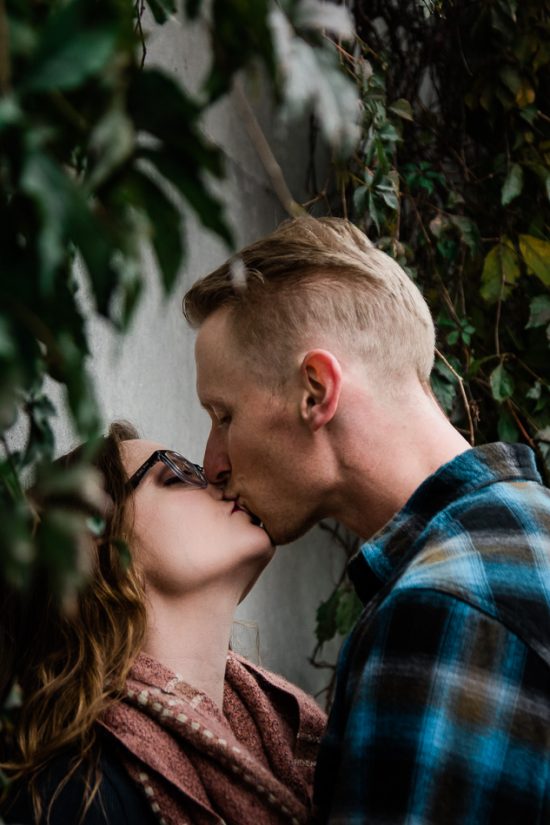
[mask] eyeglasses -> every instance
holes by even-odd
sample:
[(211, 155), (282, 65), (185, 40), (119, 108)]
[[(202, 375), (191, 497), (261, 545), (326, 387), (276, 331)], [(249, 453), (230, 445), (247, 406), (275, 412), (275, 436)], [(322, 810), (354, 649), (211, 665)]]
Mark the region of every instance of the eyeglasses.
[(165, 481), (167, 484), (179, 481), (195, 488), (204, 489), (208, 486), (208, 482), (204, 473), (203, 468), (189, 461), (178, 453), (171, 450), (157, 450), (142, 464), (130, 478), (127, 483), (127, 487), (131, 490), (135, 490), (138, 485), (146, 474), (154, 465), (160, 461), (166, 465), (172, 471), (173, 475)]

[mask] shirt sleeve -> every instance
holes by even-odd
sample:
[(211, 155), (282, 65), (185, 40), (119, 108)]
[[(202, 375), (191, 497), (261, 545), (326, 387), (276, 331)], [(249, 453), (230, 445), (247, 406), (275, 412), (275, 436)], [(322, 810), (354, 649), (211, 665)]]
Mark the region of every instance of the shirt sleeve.
[(549, 779), (548, 669), (542, 660), (500, 622), (455, 597), (434, 591), (407, 590), (392, 594), (370, 619), (359, 625), (346, 646), (327, 735), (320, 757), (316, 782), (316, 799), (321, 821), (337, 825), (399, 825), (466, 825), (494, 823), (549, 822), (547, 790)]

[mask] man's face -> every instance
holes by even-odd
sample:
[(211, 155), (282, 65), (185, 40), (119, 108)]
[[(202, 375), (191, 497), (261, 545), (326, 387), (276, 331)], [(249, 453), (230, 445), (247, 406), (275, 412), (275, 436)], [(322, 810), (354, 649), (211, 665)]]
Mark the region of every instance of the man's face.
[(261, 383), (248, 366), (233, 336), (230, 316), (225, 308), (210, 315), (200, 329), (196, 342), (197, 392), (202, 405), (210, 415), (212, 423), (204, 458), (205, 473), (211, 482), (223, 483), (226, 497), (237, 499), (239, 503), (260, 518), (275, 544), (287, 543), (305, 532), (316, 520), (308, 500), (308, 486), (304, 481), (304, 465), (308, 451), (308, 433), (299, 415), (298, 388), (290, 386), (284, 394)]

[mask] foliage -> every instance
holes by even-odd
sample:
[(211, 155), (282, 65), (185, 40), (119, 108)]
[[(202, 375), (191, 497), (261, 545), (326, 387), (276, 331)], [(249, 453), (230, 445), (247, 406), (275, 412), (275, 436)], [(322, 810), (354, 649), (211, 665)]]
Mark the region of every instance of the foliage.
[[(126, 329), (145, 287), (140, 254), (144, 241), (152, 245), (164, 291), (173, 288), (185, 254), (182, 205), (185, 201), (205, 226), (231, 246), (232, 236), (220, 202), (209, 189), (209, 179), (223, 177), (223, 150), (208, 143), (199, 126), (207, 106), (229, 90), (235, 73), (260, 60), (271, 76), (276, 97), (290, 117), (308, 107), (316, 111), (325, 133), (343, 150), (357, 134), (357, 93), (351, 81), (342, 74), (336, 49), (323, 30), (339, 36), (353, 32), (349, 13), (314, 0), (219, 0), (203, 9), (200, 0), (185, 0), (188, 18), (204, 15), (211, 31), (211, 62), (202, 91), (193, 97), (168, 74), (145, 65), (144, 13), (152, 25), (163, 25), (176, 10), (176, 0), (146, 0), (112, 0), (0, 0), (0, 358), (0, 438), (4, 448), (0, 463), (0, 589), (3, 605), (3, 625), (9, 624), (8, 600), (18, 590), (24, 599), (34, 576), (46, 577), (52, 590), (69, 606), (88, 572), (81, 537), (95, 526), (90, 516), (102, 504), (99, 480), (89, 465), (94, 441), (103, 429), (88, 368), (90, 349), (86, 326), (87, 313), (96, 312), (121, 333)], [(48, 389), (52, 380), (64, 389), (70, 418), (77, 434), (90, 445), (80, 466), (69, 472), (53, 463), (56, 450), (51, 421), (56, 412)], [(298, 94), (288, 74), (315, 65), (315, 83)], [(26, 436), (21, 450), (10, 449), (10, 430), (16, 420)], [(30, 476), (34, 482), (34, 500), (39, 506), (39, 516), (27, 500), (23, 487)], [(0, 699), (9, 692), (8, 666), (4, 657)]]
[[(341, 210), (367, 231), (376, 244), (397, 259), (421, 288), (437, 321), (439, 353), (432, 379), (435, 394), (455, 425), (473, 442), (522, 440), (534, 447), (547, 482), (550, 477), (550, 228), (548, 204), (550, 193), (550, 7), (547, 0), (491, 0), (481, 3), (453, 0), (435, 2), (363, 0), (354, 7), (358, 37), (355, 50), (340, 52), (351, 76), (356, 79), (363, 101), (362, 138), (351, 162), (340, 169)], [(348, 591), (346, 579), (320, 610), (317, 629), (319, 642), (349, 631), (354, 621), (326, 620)]]

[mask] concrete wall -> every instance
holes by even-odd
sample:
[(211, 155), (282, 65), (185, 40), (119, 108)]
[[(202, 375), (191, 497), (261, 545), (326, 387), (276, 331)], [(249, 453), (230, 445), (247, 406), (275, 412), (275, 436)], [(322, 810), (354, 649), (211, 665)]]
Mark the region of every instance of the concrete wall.
[[(150, 256), (146, 253), (147, 288), (129, 334), (117, 338), (104, 322), (92, 316), (89, 326), (92, 354), (91, 365), (105, 422), (124, 417), (136, 424), (142, 435), (172, 447), (200, 462), (210, 422), (195, 398), (194, 333), (188, 329), (181, 313), (181, 296), (196, 278), (218, 265), (229, 253), (211, 233), (200, 227), (190, 213), (184, 217), (188, 249), (187, 261), (170, 299), (163, 298)], [(307, 660), (314, 646), (315, 611), (320, 601), (329, 594), (341, 566), (341, 554), (318, 528), (302, 540), (281, 550), (239, 610), (239, 617), (255, 625), (235, 627), (235, 645), (257, 660), (256, 646), (259, 641), (261, 663), (279, 672), (314, 694), (326, 684), (328, 674), (311, 668)], [(214, 142), (224, 148), (227, 161), (227, 179), (220, 188), (239, 247), (269, 232), (285, 217), (247, 136), (231, 99), (221, 101), (208, 116), (204, 129)], [(197, 89), (203, 76), (208, 49), (203, 26), (184, 27), (175, 19), (152, 34), (148, 42), (147, 64), (157, 64), (177, 75), (187, 88)], [(308, 128), (293, 128), (291, 134), (275, 128), (268, 96), (257, 85), (253, 101), (262, 123), (275, 149), (296, 199), (307, 198), (304, 187), (308, 156)], [(66, 419), (61, 415), (56, 424), (59, 451), (64, 451), (75, 442)]]

